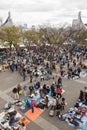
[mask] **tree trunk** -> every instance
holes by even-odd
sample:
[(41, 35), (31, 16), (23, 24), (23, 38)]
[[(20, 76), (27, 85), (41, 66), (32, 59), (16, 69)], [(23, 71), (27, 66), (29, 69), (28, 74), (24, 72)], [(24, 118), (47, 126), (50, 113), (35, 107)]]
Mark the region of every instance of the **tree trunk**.
[(12, 42), (10, 42), (10, 55), (11, 57), (12, 46)]

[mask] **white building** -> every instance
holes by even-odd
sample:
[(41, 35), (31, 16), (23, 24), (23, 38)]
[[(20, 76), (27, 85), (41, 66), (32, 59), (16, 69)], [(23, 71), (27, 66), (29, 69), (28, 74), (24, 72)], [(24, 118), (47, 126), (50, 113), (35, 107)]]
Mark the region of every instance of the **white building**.
[(81, 12), (79, 12), (78, 15), (78, 19), (74, 19), (72, 23), (72, 27), (74, 30), (87, 29), (87, 27), (83, 22), (81, 18)]
[(9, 27), (13, 26), (13, 22), (12, 21), (10, 12), (8, 12), (8, 16), (6, 20), (2, 25), (1, 23), (1, 27), (5, 26), (3, 27)]

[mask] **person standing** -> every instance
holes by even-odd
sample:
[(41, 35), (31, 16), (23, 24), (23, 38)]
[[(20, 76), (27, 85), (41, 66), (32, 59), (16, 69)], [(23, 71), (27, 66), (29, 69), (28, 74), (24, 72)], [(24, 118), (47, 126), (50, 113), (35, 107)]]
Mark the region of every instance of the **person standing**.
[(33, 86), (29, 86), (30, 95), (31, 95), (34, 89), (34, 87)]
[(65, 106), (65, 98), (62, 98), (61, 107), (62, 110), (64, 110)]
[(62, 78), (60, 76), (58, 79), (58, 85), (61, 84), (62, 86)]
[(31, 108), (33, 114), (34, 112), (34, 110), (35, 102), (32, 98), (31, 103)]
[(26, 75), (26, 70), (24, 66), (22, 71), (23, 81), (25, 81)]
[(56, 83), (53, 83), (50, 88), (51, 88), (51, 95), (52, 97), (56, 95), (55, 90), (55, 85), (54, 84)]
[(19, 95), (18, 90), (17, 88), (13, 88), (12, 93), (13, 91), (14, 97), (14, 99), (18, 100), (19, 99)]
[(23, 87), (23, 91), (25, 98), (27, 95), (27, 86), (25, 84)]
[(31, 73), (30, 75), (30, 83), (32, 83), (32, 82), (33, 77)]
[(58, 98), (61, 98), (62, 96), (62, 88), (61, 87), (57, 87), (56, 92)]
[(79, 66), (77, 69), (78, 76), (80, 79), (81, 68)]

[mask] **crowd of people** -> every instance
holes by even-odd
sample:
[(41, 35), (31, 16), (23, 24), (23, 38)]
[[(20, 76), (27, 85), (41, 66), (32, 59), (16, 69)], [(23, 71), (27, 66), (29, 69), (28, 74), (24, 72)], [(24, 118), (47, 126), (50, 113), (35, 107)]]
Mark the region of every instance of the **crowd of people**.
[[(26, 49), (22, 49), (18, 51), (13, 51), (11, 55), (10, 56), (8, 52), (5, 58), (4, 56), (3, 62), (0, 65), (0, 71), (6, 71), (7, 68), (10, 72), (14, 73), (16, 71), (18, 72), (19, 76), (21, 76), (23, 81), (25, 81), (27, 79), (29, 81), (28, 85), (24, 85), (18, 84), (18, 86), (14, 88), (13, 88), (12, 92), (14, 96), (14, 99), (19, 100), (22, 94), (27, 100), (25, 100), (26, 105), (28, 105), (31, 109), (33, 114), (34, 112), (34, 107), (38, 107), (42, 109), (44, 109), (44, 107), (48, 108), (50, 106), (49, 116), (53, 116), (55, 111), (56, 111), (56, 117), (57, 115), (60, 120), (65, 120), (65, 116), (61, 114), (61, 111), (63, 111), (65, 107), (66, 103), (66, 99), (63, 96), (63, 90), (62, 77), (67, 77), (67, 79), (71, 79), (80, 78), (81, 76), (81, 72), (84, 68), (86, 70), (87, 68), (84, 62), (87, 58), (86, 51), (87, 53), (87, 48), (81, 48), (81, 51), (77, 51), (74, 47), (73, 51), (70, 51), (68, 47), (60, 48), (58, 51), (58, 48), (49, 48), (37, 47), (35, 50), (29, 51)], [(86, 96), (84, 96), (84, 92), (82, 91), (81, 90), (79, 99), (82, 101), (84, 98), (86, 101)], [(74, 120), (72, 120), (69, 116), (67, 119), (68, 122), (74, 122), (74, 125), (77, 126), (78, 124), (79, 123)], [(78, 116), (77, 112), (76, 110), (74, 114)], [(74, 112), (69, 111), (70, 114)], [(38, 96), (39, 94), (39, 99), (37, 98)], [(85, 92), (86, 90), (87, 88), (85, 88)], [(48, 82), (52, 81), (51, 82), (51, 83)]]

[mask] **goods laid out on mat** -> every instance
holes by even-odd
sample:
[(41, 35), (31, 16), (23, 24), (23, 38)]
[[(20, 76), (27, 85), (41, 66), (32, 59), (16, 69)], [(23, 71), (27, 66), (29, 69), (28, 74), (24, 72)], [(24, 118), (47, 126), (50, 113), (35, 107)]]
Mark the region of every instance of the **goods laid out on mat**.
[[(41, 87), (39, 90), (35, 90), (35, 92), (30, 95), (27, 96), (22, 98), (22, 100), (13, 100), (13, 101), (6, 104), (5, 105), (3, 111), (2, 113), (1, 111), (0, 118), (0, 124), (3, 129), (15, 130), (19, 129), (21, 125), (20, 124), (23, 120), (25, 124), (25, 125), (29, 124), (30, 121), (33, 121), (43, 113), (46, 108), (50, 107), (53, 103), (54, 102), (54, 98), (50, 89), (45, 90), (47, 91), (42, 91)], [(61, 94), (63, 94), (65, 92), (61, 87)], [(54, 94), (56, 94), (55, 92)], [(57, 96), (56, 98), (58, 98)], [(27, 120), (26, 118), (27, 116)], [(59, 97), (60, 99), (60, 96)], [(19, 114), (20, 113), (22, 114)]]
[(60, 120), (65, 121), (69, 124), (67, 125), (69, 125), (76, 128), (78, 130), (87, 130), (87, 87), (84, 87), (84, 90), (81, 90), (80, 93), (79, 98), (73, 108), (71, 108), (63, 115), (59, 114), (58, 117)]
[(3, 109), (5, 110), (1, 112), (0, 115), (0, 125), (2, 128), (2, 130), (18, 130), (20, 127), (22, 122), (23, 123), (26, 125), (28, 125), (29, 121), (24, 117), (17, 111), (13, 108), (8, 108), (10, 109)]

